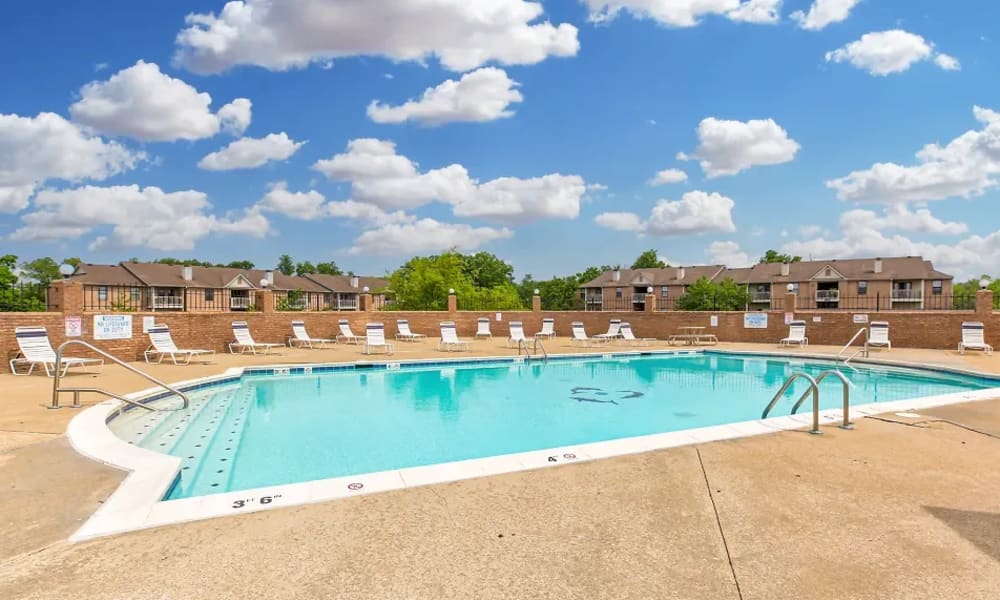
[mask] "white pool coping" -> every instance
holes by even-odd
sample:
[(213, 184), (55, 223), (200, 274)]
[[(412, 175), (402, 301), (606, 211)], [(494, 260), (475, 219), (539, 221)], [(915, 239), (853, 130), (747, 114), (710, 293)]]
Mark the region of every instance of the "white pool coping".
[[(84, 410), (70, 422), (66, 434), (74, 450), (96, 461), (130, 472), (120, 486), (69, 540), (75, 542), (149, 528), (236, 514), (328, 501), (341, 498), (541, 468), (683, 446), (800, 429), (811, 426), (812, 415), (808, 410), (792, 415), (562, 447), (312, 481), (294, 483), (166, 501), (161, 500), (176, 479), (182, 459), (131, 445), (114, 434), (106, 424), (124, 404), (110, 399)], [(851, 417), (922, 409), (1000, 397), (1000, 387), (919, 398), (850, 406)], [(229, 369), (223, 374), (174, 384), (179, 389), (242, 375), (249, 370), (365, 364), (361, 362), (326, 365), (271, 365)], [(902, 362), (869, 359), (862, 362), (867, 366), (888, 365), (937, 372), (996, 378), (995, 374)], [(764, 357), (830, 360), (828, 355), (777, 352), (708, 350), (712, 354), (756, 355)], [(821, 426), (842, 422), (842, 409), (828, 409), (818, 412)], [(612, 353), (618, 356), (637, 355), (688, 355), (703, 351), (679, 350)], [(162, 392), (162, 388), (151, 388), (126, 396), (136, 401)], [(376, 361), (413, 364), (447, 362), (449, 358), (397, 361)], [(597, 357), (603, 354), (577, 354), (560, 356)], [(506, 360), (510, 357), (491, 357), (482, 361)], [(477, 359), (450, 359), (464, 362)]]

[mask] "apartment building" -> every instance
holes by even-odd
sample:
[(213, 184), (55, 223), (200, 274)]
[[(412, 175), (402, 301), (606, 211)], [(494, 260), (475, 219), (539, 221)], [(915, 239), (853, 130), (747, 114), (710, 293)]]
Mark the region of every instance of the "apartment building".
[(277, 310), (358, 310), (358, 297), (367, 287), (377, 305), (384, 304), (384, 291), (388, 285), (388, 280), (371, 277), (331, 276), (324, 275), (290, 276), (274, 270), (244, 269), (123, 262), (117, 265), (98, 265), (82, 264), (69, 279), (84, 284), (84, 310), (166, 311), (210, 312), (217, 311), (247, 311), (256, 309), (256, 291), (266, 288), (273, 290)]
[(683, 294), (688, 285), (704, 276), (715, 283), (730, 278), (747, 289), (751, 309), (782, 309), (784, 296), (790, 290), (797, 294), (799, 307), (817, 309), (902, 310), (911, 309), (950, 308), (953, 294), (953, 277), (935, 269), (930, 261), (911, 256), (903, 257), (859, 259), (836, 259), (825, 261), (804, 261), (792, 263), (763, 263), (747, 268), (728, 269), (719, 265), (692, 267), (609, 271), (579, 287), (587, 310), (623, 310), (626, 305), (640, 311), (645, 307), (637, 300), (652, 286), (661, 309), (673, 307), (672, 300)]

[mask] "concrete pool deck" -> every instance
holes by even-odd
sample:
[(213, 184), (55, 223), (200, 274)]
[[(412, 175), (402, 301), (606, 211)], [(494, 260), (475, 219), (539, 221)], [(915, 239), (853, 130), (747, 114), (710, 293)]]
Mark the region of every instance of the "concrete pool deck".
[[(62, 434), (76, 410), (45, 411), (51, 380), (0, 375), (0, 477), (6, 493), (0, 495), (0, 598), (240, 598), (245, 597), (446, 598), (996, 598), (1000, 578), (1000, 438), (1000, 400), (922, 410), (920, 418), (855, 419), (855, 432), (826, 427), (824, 437), (788, 432), (673, 449), (160, 528), (75, 544), (65, 541), (114, 490), (124, 474), (75, 454)], [(280, 356), (218, 356), (213, 366), (151, 366), (151, 374), (173, 382), (220, 373), (230, 366), (361, 360), (360, 349), (351, 346), (322, 350), (284, 350)], [(941, 351), (893, 349), (885, 358), (1000, 373), (1000, 358)], [(112, 366), (99, 379), (100, 385), (122, 393), (147, 387), (143, 380)], [(396, 360), (441, 356), (430, 342), (397, 345)], [(474, 343), (471, 355), (517, 354), (496, 341)], [(776, 351), (775, 345), (719, 344), (719, 349)], [(550, 353), (570, 352), (566, 339), (547, 344)], [(807, 353), (836, 353), (837, 348), (809, 347)], [(70, 382), (97, 381), (77, 374)], [(981, 433), (934, 419), (947, 419)]]

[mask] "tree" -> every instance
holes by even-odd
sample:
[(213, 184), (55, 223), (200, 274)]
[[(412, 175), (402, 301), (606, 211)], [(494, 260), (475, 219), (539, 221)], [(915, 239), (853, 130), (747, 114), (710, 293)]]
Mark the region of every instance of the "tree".
[(641, 269), (666, 268), (670, 265), (659, 259), (657, 252), (653, 249), (649, 249), (640, 254), (632, 265), (630, 269)]
[(18, 278), (15, 272), (17, 264), (17, 256), (15, 255), (9, 254), (7, 255), (0, 256), (0, 286), (7, 287), (11, 286), (17, 282)]
[(800, 256), (794, 256), (787, 254), (782, 254), (772, 249), (768, 249), (763, 256), (759, 259), (759, 263), (787, 263), (800, 262), (803, 258)]
[(296, 269), (293, 261), (290, 255), (286, 254), (282, 254), (279, 259), (276, 269), (285, 275), (293, 275)]
[(81, 264), (83, 264), (83, 260), (78, 257), (70, 257), (64, 259), (63, 262), (64, 264), (68, 264), (74, 267), (74, 269), (78, 269)]
[(749, 294), (744, 287), (736, 283), (732, 278), (728, 278), (720, 283), (711, 282), (707, 277), (702, 277), (688, 287), (683, 295), (678, 298), (676, 305), (677, 310), (698, 311), (731, 311), (744, 310), (749, 302)]
[(479, 252), (464, 257), (464, 269), (472, 281), (474, 286), (480, 288), (492, 288), (514, 283), (513, 266), (488, 252)]
[(315, 268), (316, 268), (315, 272), (319, 274), (330, 275), (341, 275), (344, 273), (333, 260), (328, 262), (321, 262), (316, 264)]
[(390, 287), (394, 295), (394, 307), (403, 310), (445, 310), (447, 306), (448, 289), (455, 289), (458, 294), (464, 295), (471, 292), (473, 288), (472, 282), (465, 270), (465, 261), (462, 255), (454, 251), (449, 251), (437, 256), (421, 257), (414, 257), (390, 275)]
[(296, 263), (295, 272), (296, 275), (301, 276), (305, 274), (309, 274), (316, 273), (316, 267), (312, 263), (308, 261)]
[(52, 281), (60, 278), (61, 274), (59, 270), (59, 265), (56, 261), (49, 257), (42, 257), (34, 260), (22, 263), (21, 267), (24, 277), (37, 282), (46, 286)]
[(247, 270), (251, 270), (255, 268), (255, 264), (248, 260), (242, 260), (238, 261), (233, 261), (225, 265), (226, 267), (230, 268)]

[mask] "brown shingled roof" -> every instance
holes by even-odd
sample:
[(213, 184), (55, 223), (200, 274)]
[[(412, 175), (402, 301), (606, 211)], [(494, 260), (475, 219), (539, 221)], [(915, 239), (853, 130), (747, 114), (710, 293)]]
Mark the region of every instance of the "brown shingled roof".
[(360, 293), (364, 287), (368, 287), (372, 291), (382, 290), (388, 287), (389, 281), (381, 278), (362, 276), (358, 276), (358, 286), (354, 288), (351, 284), (351, 276), (343, 275), (307, 274), (304, 277), (309, 279), (327, 289), (338, 292), (356, 292)]
[(84, 284), (114, 286), (143, 286), (143, 282), (138, 279), (120, 265), (106, 265), (80, 264), (70, 279)]
[[(701, 278), (706, 277), (711, 280), (717, 276), (726, 268), (722, 265), (712, 265), (709, 266), (671, 267), (660, 269), (622, 269), (619, 282), (614, 280), (614, 271), (606, 271), (596, 278), (579, 286), (584, 288), (601, 287), (622, 287), (646, 285), (651, 286), (678, 285), (690, 285)], [(683, 278), (678, 278), (683, 268)]]

